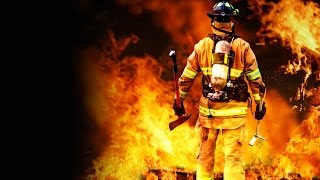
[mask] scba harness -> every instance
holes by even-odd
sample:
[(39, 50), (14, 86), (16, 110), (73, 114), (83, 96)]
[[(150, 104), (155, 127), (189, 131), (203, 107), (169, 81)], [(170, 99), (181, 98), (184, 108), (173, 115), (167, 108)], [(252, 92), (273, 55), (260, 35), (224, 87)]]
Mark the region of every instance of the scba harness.
[[(203, 96), (206, 97), (212, 101), (219, 102), (227, 102), (231, 100), (235, 100), (241, 102), (246, 102), (250, 96), (247, 85), (243, 78), (231, 78), (230, 74), (231, 70), (234, 60), (234, 52), (231, 47), (229, 54), (223, 53), (215, 52), (215, 48), (218, 42), (222, 41), (226, 41), (230, 43), (240, 36), (233, 34), (228, 35), (223, 37), (213, 34), (208, 35), (214, 42), (214, 46), (212, 52), (212, 63), (213, 67), (212, 76), (212, 80), (217, 83), (211, 83), (206, 79), (202, 76), (203, 92)], [(226, 73), (224, 78), (220, 75), (214, 76), (215, 72), (219, 72), (220, 71)]]

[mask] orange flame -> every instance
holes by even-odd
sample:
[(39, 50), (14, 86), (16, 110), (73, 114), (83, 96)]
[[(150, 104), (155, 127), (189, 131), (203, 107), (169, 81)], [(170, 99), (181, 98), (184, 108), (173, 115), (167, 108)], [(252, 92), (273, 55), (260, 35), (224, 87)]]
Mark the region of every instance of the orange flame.
[(311, 1), (304, 2), (299, 0), (282, 0), (277, 3), (264, 1), (249, 1), (250, 7), (255, 11), (260, 18), (262, 27), (258, 34), (262, 39), (269, 40), (275, 39), (280, 41), (284, 46), (290, 47), (296, 58), (288, 61), (288, 65), (284, 66), (287, 74), (294, 74), (300, 71), (305, 73), (304, 80), (298, 88), (297, 94), (291, 100), (304, 102), (297, 108), (300, 110), (307, 109), (309, 113), (308, 118), (301, 123), (291, 136), (290, 140), (284, 152), (279, 156), (275, 158), (276, 169), (273, 173), (285, 177), (289, 178), (290, 174), (294, 173), (298, 173), (304, 177), (320, 176), (320, 160), (320, 151), (319, 153), (320, 135), (319, 120), (320, 104), (319, 99), (320, 95), (318, 86), (313, 87), (308, 90), (307, 87), (309, 78), (314, 73), (316, 81), (320, 81), (320, 51), (319, 47), (320, 43), (320, 21), (319, 17), (320, 13), (320, 5)]
[[(115, 56), (107, 56), (103, 53), (90, 48), (83, 57), (88, 64), (84, 66), (88, 75), (88, 95), (87, 99), (88, 107), (96, 122), (110, 139), (101, 156), (93, 161), (94, 165), (87, 179), (115, 178), (136, 179), (141, 175), (152, 178), (152, 174), (145, 174), (149, 169), (168, 169), (160, 175), (174, 180), (176, 168), (180, 168), (191, 171), (195, 171), (195, 155), (198, 145), (198, 139), (192, 126), (184, 125), (180, 126), (173, 131), (169, 131), (168, 123), (176, 118), (171, 108), (172, 99), (174, 95), (172, 82), (166, 82), (160, 78), (164, 67), (149, 55), (141, 58), (135, 57), (128, 57), (112, 60)], [(267, 99), (267, 103), (270, 107), (261, 128), (262, 134), (267, 136), (270, 143), (257, 143), (253, 148), (247, 145), (245, 150), (247, 166), (253, 166), (270, 161), (270, 152), (282, 152), (285, 148), (284, 142), (289, 140), (290, 133), (296, 126), (295, 114), (276, 91), (271, 90)], [(224, 164), (222, 146), (218, 146), (216, 154), (216, 160), (215, 172), (222, 173)], [(248, 120), (249, 136), (254, 134), (255, 121), (251, 115)], [(119, 40), (119, 44), (125, 44), (115, 49), (124, 49), (127, 44), (122, 42), (135, 42), (137, 37), (133, 36), (123, 40)], [(196, 110), (196, 103), (191, 101), (185, 109), (190, 109), (190, 105)], [(189, 99), (197, 96), (192, 90)], [(195, 82), (195, 86), (199, 86), (200, 78)], [(276, 133), (282, 131), (281, 137)], [(222, 143), (219, 138), (218, 143)], [(283, 109), (279, 112), (278, 108)]]
[(307, 119), (303, 121), (293, 134), (283, 154), (279, 158), (279, 164), (278, 169), (274, 172), (279, 173), (280, 171), (300, 173), (303, 177), (311, 177), (315, 175), (320, 175), (320, 153), (319, 149), (320, 139), (319, 134), (320, 136), (320, 128), (318, 125), (320, 122), (320, 115), (319, 110), (312, 108), (309, 115)]
[(162, 29), (170, 35), (174, 43), (178, 44), (183, 47), (187, 47), (188, 52), (193, 49), (193, 44), (200, 39), (205, 36), (210, 32), (210, 19), (206, 16), (206, 12), (210, 10), (213, 4), (208, 1), (187, 1), (189, 2), (182, 1), (168, 0), (164, 1), (158, 0), (151, 0), (147, 1), (139, 0), (118, 0), (117, 2), (121, 5), (129, 5), (129, 11), (135, 14), (141, 14), (145, 10), (152, 11), (153, 13), (154, 24)]
[(253, 9), (260, 18), (262, 25), (262, 29), (256, 34), (265, 40), (279, 40), (283, 45), (291, 48), (293, 54), (297, 56), (295, 59), (289, 60), (288, 65), (284, 66), (286, 69), (286, 73), (290, 74), (294, 74), (302, 70), (305, 74), (304, 80), (298, 90), (297, 95), (294, 99), (295, 100), (305, 99), (302, 94), (304, 94), (308, 79), (312, 73), (312, 65), (315, 64), (319, 70), (315, 70), (316, 75), (318, 80), (320, 80), (320, 75), (319, 71), (320, 67), (320, 58), (308, 58), (305, 52), (307, 51), (311, 51), (320, 55), (320, 17), (319, 19), (320, 11), (320, 5), (311, 1), (307, 1), (304, 5), (304, 2), (300, 0), (282, 0), (277, 3), (263, 0), (261, 1), (249, 1), (250, 8)]
[[(164, 81), (161, 77), (165, 67), (150, 55), (139, 57), (128, 56), (120, 59), (119, 55), (129, 44), (137, 42), (139, 38), (134, 35), (128, 38), (116, 40), (110, 31), (110, 49), (106, 52), (93, 49), (88, 49), (82, 54), (85, 81), (87, 85), (85, 101), (89, 112), (104, 135), (108, 138), (102, 154), (98, 158), (93, 160), (93, 165), (86, 179), (138, 179), (142, 177), (149, 179), (157, 179), (153, 173), (145, 173), (152, 169), (160, 169), (165, 170), (161, 173), (162, 179), (176, 179), (176, 170), (181, 168), (191, 172), (195, 171), (195, 155), (198, 145), (198, 138), (191, 124), (181, 125), (173, 131), (169, 131), (168, 124), (175, 119), (171, 106), (174, 95), (173, 88), (173, 82)], [(256, 179), (260, 176), (266, 179), (279, 178), (288, 176), (290, 172), (296, 172), (306, 177), (311, 177), (319, 174), (319, 159), (312, 156), (320, 157), (319, 153), (316, 149), (319, 145), (319, 129), (315, 126), (319, 121), (319, 109), (312, 111), (306, 120), (292, 133), (297, 126), (296, 114), (285, 100), (274, 90), (268, 90), (267, 101), (268, 111), (264, 120), (261, 125), (261, 134), (269, 139), (267, 143), (257, 142), (253, 147), (245, 145), (247, 179)], [(199, 23), (199, 19), (207, 19), (205, 13), (212, 4), (199, 1), (182, 2), (176, 1), (132, 1), (118, 0), (120, 5), (129, 5), (133, 13), (141, 13), (143, 9), (151, 10), (154, 14), (155, 24), (164, 29), (180, 47), (186, 46), (191, 49), (195, 42), (210, 33), (210, 28), (207, 23)], [(310, 41), (298, 31), (298, 22), (308, 23), (306, 21), (296, 21), (294, 13), (300, 13), (300, 3), (296, 2), (286, 7), (287, 3), (280, 4), (287, 1), (281, 1), (278, 5), (285, 9), (295, 7), (292, 11), (274, 11), (275, 4), (271, 3), (271, 13), (263, 16), (262, 23), (269, 33), (265, 35), (269, 38), (278, 37), (283, 40), (284, 45), (289, 45), (298, 56), (296, 60), (290, 61), (287, 67), (289, 73), (303, 69), (308, 75), (305, 79), (305, 84), (311, 73), (310, 63), (304, 59), (305, 55), (301, 54), (301, 48), (306, 47), (317, 53), (319, 32), (315, 30), (307, 32), (315, 39)], [(189, 95), (186, 110), (196, 112), (196, 105), (199, 95), (200, 81), (198, 77)], [(215, 172), (223, 171), (222, 150), (218, 145)], [(248, 139), (253, 135), (256, 122), (249, 113), (248, 120)], [(291, 31), (291, 23), (286, 21), (285, 14), (278, 13), (293, 13), (288, 20), (295, 22)], [(311, 24), (318, 28), (317, 19), (313, 17)], [(281, 16), (276, 24), (272, 21), (276, 15)], [(308, 3), (308, 7), (319, 7), (314, 3)], [(312, 17), (309, 12), (300, 17)], [(313, 97), (312, 91), (307, 91), (308, 97)], [(290, 30), (286, 35), (283, 30)], [(190, 25), (191, 21), (198, 25)], [(192, 112), (194, 118), (198, 115)], [(285, 26), (275, 26), (281, 24)], [(258, 34), (262, 36), (262, 31)]]
[[(162, 65), (157, 62), (154, 58), (148, 55), (142, 58), (134, 57), (127, 57), (115, 61), (107, 58), (102, 54), (97, 57), (94, 50), (89, 50), (87, 56), (83, 59), (92, 60), (96, 56), (95, 62), (99, 62), (99, 64), (94, 64), (90, 63), (85, 66), (87, 72), (90, 72), (88, 80), (92, 89), (87, 99), (88, 107), (95, 118), (99, 126), (103, 127), (110, 138), (110, 142), (100, 157), (94, 161), (94, 174), (88, 176), (89, 179), (94, 178), (111, 178), (136, 179), (149, 169), (182, 167), (185, 169), (195, 169), (195, 153), (197, 146), (197, 139), (192, 128), (186, 125), (177, 128), (173, 131), (169, 130), (168, 124), (176, 118), (173, 113), (171, 106), (174, 95), (172, 82), (166, 82), (160, 78), (163, 70)], [(106, 70), (101, 69), (101, 63)]]

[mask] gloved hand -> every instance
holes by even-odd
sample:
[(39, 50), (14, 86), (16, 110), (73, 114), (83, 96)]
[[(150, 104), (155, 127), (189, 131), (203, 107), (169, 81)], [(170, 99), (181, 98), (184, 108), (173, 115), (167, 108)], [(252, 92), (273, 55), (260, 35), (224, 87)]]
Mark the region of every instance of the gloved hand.
[(184, 114), (185, 114), (185, 108), (184, 107), (182, 99), (181, 101), (181, 105), (180, 109), (177, 105), (176, 100), (175, 98), (173, 105), (173, 109), (175, 113), (175, 115), (180, 116)]
[(266, 113), (266, 109), (265, 102), (263, 102), (262, 109), (263, 110), (259, 111), (259, 104), (257, 104), (255, 114), (255, 119), (260, 120), (262, 120), (264, 116)]

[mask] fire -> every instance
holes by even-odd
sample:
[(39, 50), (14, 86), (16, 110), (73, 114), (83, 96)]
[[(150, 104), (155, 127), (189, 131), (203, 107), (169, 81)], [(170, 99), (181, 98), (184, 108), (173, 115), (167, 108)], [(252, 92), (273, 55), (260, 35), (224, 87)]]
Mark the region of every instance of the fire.
[[(269, 140), (267, 141), (258, 140), (253, 146), (245, 145), (245, 149), (244, 154), (245, 154), (246, 170), (246, 179), (256, 179), (260, 176), (264, 179), (277, 178), (281, 179), (282, 176), (273, 173), (277, 167), (277, 162), (275, 161), (279, 154), (286, 150), (287, 143), (290, 139), (290, 134), (298, 127), (297, 120), (297, 114), (292, 109), (289, 103), (284, 100), (279, 94), (276, 90), (268, 90), (268, 95), (266, 100), (267, 108), (267, 113), (264, 119), (260, 124), (260, 134)], [(248, 128), (247, 143), (249, 142), (255, 131), (256, 121), (249, 113), (248, 122)]]
[[(318, 82), (320, 79), (320, 75), (319, 71), (320, 67), (320, 38), (319, 40), (320, 32), (320, 4), (310, 1), (304, 2), (300, 0), (282, 0), (277, 3), (263, 0), (261, 1), (249, 1), (250, 6), (254, 11), (258, 12), (257, 14), (260, 18), (262, 25), (262, 29), (256, 34), (266, 41), (274, 40), (279, 41), (285, 46), (291, 48), (292, 52), (296, 57), (288, 61), (288, 65), (284, 66), (286, 69), (286, 73), (290, 74), (294, 74), (300, 71), (304, 72), (305, 76), (303, 81), (297, 92), (297, 96), (291, 100), (303, 100), (309, 76), (314, 73)], [(318, 56), (311, 58), (312, 54), (318, 54)], [(311, 69), (317, 69), (313, 72)]]
[(153, 12), (154, 25), (161, 28), (170, 35), (173, 42), (177, 44), (181, 47), (187, 47), (186, 51), (189, 53), (193, 49), (193, 44), (203, 37), (207, 35), (210, 30), (210, 19), (207, 17), (205, 12), (209, 11), (213, 4), (209, 1), (190, 1), (186, 2), (184, 1), (168, 0), (164, 1), (156, 0), (143, 1), (139, 0), (118, 0), (117, 2), (121, 5), (125, 6), (129, 6), (129, 10), (134, 14), (140, 14), (144, 11), (149, 11)]
[[(296, 96), (289, 99), (293, 102), (299, 102), (300, 104), (294, 107), (301, 111), (303, 110), (308, 112), (307, 117), (292, 134), (284, 152), (275, 158), (276, 170), (273, 172), (281, 177), (288, 177), (292, 174), (296, 173), (309, 178), (320, 175), (320, 153), (319, 148), (320, 142), (320, 138), (319, 117), (320, 110), (319, 91), (320, 71), (320, 17), (320, 4), (311, 1), (289, 0), (282, 0), (277, 3), (266, 1), (249, 1), (251, 8), (256, 11), (262, 23), (262, 27), (258, 34), (262, 39), (267, 41), (278, 40), (285, 46), (290, 48), (295, 58), (288, 61), (288, 65), (284, 66), (286, 74), (295, 74), (300, 71), (304, 73), (304, 79), (297, 91)], [(314, 80), (310, 79), (314, 76)]]
[[(113, 60), (102, 55), (98, 56), (95, 55), (96, 51), (91, 50), (85, 59), (90, 59), (91, 63), (86, 66), (86, 70), (90, 70), (90, 87), (94, 88), (87, 99), (88, 105), (98, 124), (104, 128), (110, 139), (102, 155), (94, 161), (94, 165), (92, 171), (95, 173), (89, 175), (87, 179), (102, 178), (140, 179), (138, 178), (149, 169), (166, 168), (182, 168), (191, 170), (195, 169), (195, 154), (197, 146), (197, 141), (193, 128), (186, 125), (178, 127), (173, 131), (169, 130), (168, 124), (176, 118), (171, 107), (173, 101), (174, 93), (173, 89), (174, 85), (172, 82), (166, 82), (160, 78), (163, 70), (163, 65), (159, 64), (154, 58), (148, 55), (142, 58), (136, 57), (126, 57), (122, 59)], [(100, 62), (93, 64), (92, 61), (94, 56), (98, 58), (93, 62)], [(102, 64), (106, 70), (100, 68)], [(91, 82), (94, 78), (95, 82)]]
[[(173, 131), (169, 131), (168, 123), (176, 118), (173, 113), (171, 106), (174, 95), (173, 88), (173, 82), (166, 82), (160, 78), (165, 66), (160, 64), (152, 57), (148, 55), (142, 58), (129, 56), (122, 59), (117, 59), (117, 53), (106, 57), (104, 53), (89, 48), (83, 58), (89, 63), (85, 65), (88, 76), (89, 90), (87, 99), (88, 107), (97, 123), (110, 139), (103, 152), (97, 159), (93, 160), (93, 165), (87, 179), (120, 179), (137, 179), (142, 176), (151, 179), (155, 176), (160, 176), (164, 179), (176, 179), (179, 168), (191, 172), (195, 171), (195, 155), (198, 145), (198, 140), (192, 125), (181, 125)], [(270, 143), (257, 142), (254, 147), (246, 146), (245, 152), (247, 165), (247, 169), (263, 165), (271, 161), (271, 152), (280, 152), (285, 149), (284, 142), (289, 140), (291, 131), (297, 126), (294, 112), (281, 96), (275, 91), (270, 90), (267, 100), (268, 112), (261, 128), (261, 133), (267, 137)], [(217, 147), (215, 173), (222, 173), (224, 164), (222, 146)], [(115, 51), (129, 44), (124, 42), (135, 42), (137, 37), (133, 36), (122, 40), (118, 40)], [(254, 134), (255, 120), (249, 114), (248, 129), (248, 137)], [(198, 116), (189, 106), (193, 107), (197, 111), (195, 102), (188, 102), (186, 107), (187, 111), (191, 109), (193, 116)], [(156, 174), (151, 171), (153, 169), (162, 169), (161, 173)], [(195, 87), (199, 88), (201, 77), (195, 83)], [(191, 99), (199, 95), (191, 95)], [(278, 136), (279, 130), (283, 134)], [(111, 40), (114, 34), (110, 33)], [(219, 138), (218, 143), (222, 144)], [(279, 107), (282, 111), (278, 111)]]
[(319, 111), (313, 108), (310, 112), (309, 117), (300, 124), (299, 128), (296, 129), (287, 145), (286, 150), (279, 156), (277, 161), (279, 164), (275, 172), (278, 174), (282, 174), (282, 177), (285, 177), (289, 172), (298, 173), (303, 177), (311, 177), (320, 174), (320, 152), (318, 149), (320, 142), (319, 133), (320, 135), (320, 127), (317, 126), (320, 121), (319, 117), (320, 115)]
[[(176, 179), (180, 170), (193, 173), (196, 165), (195, 153), (198, 147), (198, 137), (195, 133), (192, 123), (185, 123), (171, 132), (167, 125), (176, 118), (171, 107), (174, 95), (173, 82), (164, 80), (160, 77), (166, 70), (166, 66), (150, 55), (140, 57), (128, 56), (120, 58), (121, 54), (129, 44), (137, 42), (139, 38), (135, 35), (122, 39), (115, 39), (113, 34), (110, 30), (109, 35), (110, 41), (106, 42), (107, 51), (88, 49), (82, 52), (84, 78), (86, 85), (86, 92), (85, 101), (90, 114), (99, 128), (99, 133), (106, 137), (106, 144), (98, 158), (93, 160), (93, 165), (88, 173), (87, 179), (141, 179), (142, 175), (145, 179), (157, 179), (159, 175), (164, 179)], [(320, 66), (320, 53), (319, 46), (320, 36), (319, 5), (312, 2), (307, 2), (283, 0), (277, 3), (261, 1), (249, 1), (249, 6), (260, 9), (262, 28), (257, 34), (266, 40), (271, 39), (278, 39), (283, 45), (291, 48), (295, 58), (289, 61), (285, 67), (288, 74), (292, 74), (301, 71), (305, 72), (305, 78), (298, 90), (297, 96), (291, 99), (310, 102), (309, 115), (299, 126), (296, 113), (291, 106), (276, 90), (268, 90), (266, 102), (268, 110), (266, 116), (261, 124), (261, 134), (267, 138), (267, 142), (257, 142), (253, 147), (245, 145), (246, 169), (246, 175), (247, 179), (278, 179), (298, 173), (304, 177), (320, 176), (320, 153), (318, 149), (320, 144), (319, 115), (319, 87), (307, 89), (310, 76), (320, 71), (314, 71), (314, 64)], [(212, 2), (202, 1), (160, 1), (118, 0), (119, 4), (129, 6), (132, 13), (138, 14), (146, 9), (154, 13), (155, 24), (169, 34), (177, 48), (184, 47), (189, 47), (181, 51), (190, 51), (196, 41), (207, 35), (210, 30), (208, 23), (199, 22), (199, 19), (207, 19), (205, 12), (212, 6)], [(190, 92), (186, 105), (187, 111), (192, 113), (193, 120), (197, 115), (197, 104), (201, 79), (198, 78)], [(223, 170), (222, 149), (217, 149), (215, 171), (220, 174)], [(248, 114), (248, 141), (254, 133), (255, 121), (251, 114)], [(262, 10), (262, 5), (267, 5), (268, 11)], [(191, 26), (191, 22), (197, 23)]]

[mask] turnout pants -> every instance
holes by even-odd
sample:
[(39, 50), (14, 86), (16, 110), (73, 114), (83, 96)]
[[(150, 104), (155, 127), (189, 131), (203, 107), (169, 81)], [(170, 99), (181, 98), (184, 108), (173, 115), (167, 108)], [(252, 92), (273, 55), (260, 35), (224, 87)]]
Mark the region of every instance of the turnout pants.
[(200, 145), (197, 154), (197, 173), (196, 171), (197, 180), (210, 180), (214, 178), (213, 170), (215, 161), (214, 157), (218, 136), (221, 136), (223, 144), (224, 160), (224, 169), (223, 176), (224, 180), (245, 180), (244, 164), (243, 149), (243, 145), (246, 137), (246, 133), (245, 124), (235, 129), (212, 129), (206, 128), (200, 125), (198, 132), (200, 136)]

